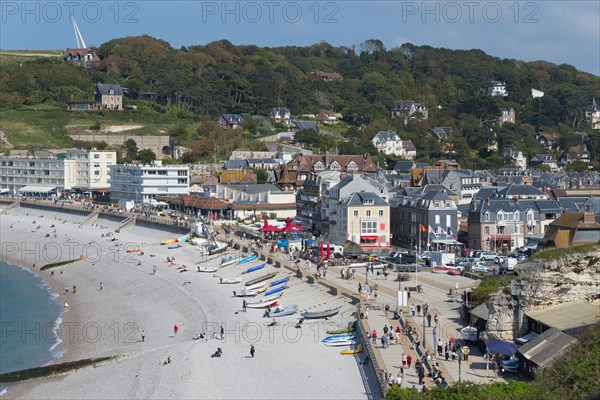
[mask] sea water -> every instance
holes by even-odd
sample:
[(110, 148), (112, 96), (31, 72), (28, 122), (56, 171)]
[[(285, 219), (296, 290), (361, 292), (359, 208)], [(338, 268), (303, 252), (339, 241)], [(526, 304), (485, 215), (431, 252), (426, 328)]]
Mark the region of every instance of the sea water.
[[(57, 295), (45, 281), (27, 269), (13, 266), (0, 262), (0, 373), (10, 372), (47, 365), (53, 359), (61, 355), (56, 347), (60, 342), (57, 332), (63, 307)], [(0, 394), (6, 389), (0, 383)]]

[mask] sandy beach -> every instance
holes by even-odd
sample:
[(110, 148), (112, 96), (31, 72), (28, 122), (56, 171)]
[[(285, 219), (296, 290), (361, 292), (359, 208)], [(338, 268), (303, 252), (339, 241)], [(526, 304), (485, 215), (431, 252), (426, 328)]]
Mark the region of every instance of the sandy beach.
[[(223, 285), (213, 274), (196, 272), (196, 266), (219, 265), (223, 255), (204, 258), (195, 247), (187, 244), (175, 250), (160, 245), (161, 241), (179, 236), (156, 229), (135, 226), (114, 234), (118, 222), (100, 218), (95, 224), (80, 228), (79, 223), (85, 216), (23, 207), (0, 218), (2, 261), (30, 268), (46, 280), (69, 306), (63, 317), (59, 331), (65, 353), (53, 363), (113, 355), (121, 356), (116, 361), (56, 377), (33, 380), (12, 385), (2, 398), (62, 399), (183, 398), (258, 398), (281, 399), (307, 398), (356, 399), (377, 397), (376, 383), (370, 367), (359, 364), (365, 356), (341, 356), (339, 347), (326, 347), (320, 341), (326, 330), (344, 326), (353, 319), (354, 306), (344, 297), (329, 295), (321, 285), (311, 285), (292, 277), (279, 305), (298, 304), (300, 310), (311, 308), (318, 310), (342, 305), (342, 312), (328, 321), (305, 322), (300, 330), (294, 327), (299, 315), (280, 318), (276, 327), (268, 327), (269, 319), (263, 317), (263, 310), (242, 311), (242, 298), (232, 297), (232, 291), (241, 289), (244, 285)], [(287, 276), (289, 271), (269, 265), (261, 270), (242, 275), (247, 268), (261, 263), (257, 262), (220, 268), (217, 274), (224, 278), (242, 277), (243, 282), (271, 272), (278, 272), (277, 278)], [(83, 260), (54, 270), (54, 274), (38, 269), (45, 264), (77, 258), (83, 253)], [(218, 332), (223, 325), (225, 339), (191, 340), (199, 332)], [(210, 358), (218, 347), (223, 349), (223, 357)], [(165, 262), (168, 256), (176, 258), (172, 266)], [(140, 248), (144, 252), (128, 253), (124, 250)], [(252, 358), (249, 351), (253, 343), (257, 354)], [(232, 252), (225, 255), (237, 257), (241, 254)], [(170, 355), (171, 364), (162, 365)], [(187, 265), (188, 271), (182, 272), (181, 265)], [(264, 298), (261, 294), (248, 302)], [(174, 324), (180, 329), (175, 335)], [(110, 232), (112, 237), (101, 237)]]

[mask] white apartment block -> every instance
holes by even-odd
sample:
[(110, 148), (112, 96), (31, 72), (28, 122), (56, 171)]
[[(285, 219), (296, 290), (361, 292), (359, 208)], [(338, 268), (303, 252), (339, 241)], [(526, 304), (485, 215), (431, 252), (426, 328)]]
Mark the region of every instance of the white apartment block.
[(186, 165), (167, 165), (163, 166), (161, 161), (154, 161), (152, 165), (115, 165), (110, 167), (109, 172), (109, 179), (111, 194), (111, 201), (115, 202), (132, 200), (138, 203), (153, 203), (155, 196), (174, 196), (184, 194), (189, 194), (189, 167)]
[(108, 167), (116, 162), (116, 151), (97, 151), (73, 150), (66, 153), (55, 155), (48, 153), (44, 156), (8, 157), (0, 157), (0, 189), (5, 189), (12, 194), (18, 194), (46, 196), (59, 194), (64, 190), (87, 192), (103, 189), (108, 189)]

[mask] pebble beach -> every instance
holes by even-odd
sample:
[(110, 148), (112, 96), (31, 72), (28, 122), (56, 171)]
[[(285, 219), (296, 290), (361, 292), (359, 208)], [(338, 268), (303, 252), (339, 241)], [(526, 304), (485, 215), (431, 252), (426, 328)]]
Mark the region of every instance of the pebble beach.
[[(369, 365), (362, 365), (365, 355), (339, 355), (342, 348), (325, 346), (320, 340), (326, 336), (326, 330), (344, 327), (353, 320), (354, 307), (344, 296), (332, 296), (321, 285), (311, 285), (292, 276), (280, 300), (279, 305), (298, 304), (299, 309), (321, 310), (342, 305), (341, 313), (328, 320), (305, 321), (299, 329), (295, 327), (300, 314), (279, 318), (277, 326), (267, 326), (272, 320), (263, 316), (264, 309), (242, 311), (242, 298), (232, 296), (234, 290), (240, 291), (245, 281), (276, 271), (278, 279), (289, 275), (289, 270), (269, 265), (255, 272), (242, 274), (247, 268), (262, 263), (258, 261), (220, 268), (216, 274), (197, 272), (197, 266), (219, 266), (223, 257), (241, 257), (239, 250), (209, 257), (201, 255), (196, 247), (186, 243), (174, 250), (159, 243), (182, 235), (160, 229), (134, 226), (115, 233), (120, 221), (101, 218), (93, 224), (80, 227), (83, 215), (21, 207), (0, 217), (3, 261), (30, 269), (49, 283), (66, 306), (59, 329), (63, 356), (54, 360), (54, 364), (96, 357), (118, 356), (115, 360), (62, 375), (11, 384), (2, 398), (57, 399), (187, 398), (234, 399), (304, 399), (308, 398), (357, 399), (378, 397), (377, 383)], [(40, 271), (40, 267), (50, 263), (79, 258), (83, 254), (82, 260), (48, 271)], [(242, 284), (219, 284), (220, 278), (242, 278)], [(193, 341), (194, 335), (205, 332), (208, 339)], [(210, 358), (218, 347), (224, 352), (220, 358)], [(250, 345), (256, 348), (255, 357), (250, 356)], [(247, 302), (257, 301), (265, 296), (261, 294)], [(174, 263), (166, 263), (167, 257), (175, 257)], [(220, 337), (221, 326), (225, 333), (222, 341)], [(128, 248), (141, 251), (127, 253)]]

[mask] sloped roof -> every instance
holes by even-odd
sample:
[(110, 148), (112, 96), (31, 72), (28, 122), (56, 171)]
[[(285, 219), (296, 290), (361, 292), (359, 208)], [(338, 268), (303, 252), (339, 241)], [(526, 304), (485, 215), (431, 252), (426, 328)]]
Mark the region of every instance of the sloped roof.
[(526, 312), (526, 315), (530, 318), (540, 322), (547, 326), (563, 331), (575, 328), (588, 326), (600, 323), (600, 308), (593, 304), (581, 301), (566, 303), (558, 305), (542, 311), (532, 312)]
[(123, 90), (119, 84), (109, 84), (97, 83), (96, 88), (97, 92), (102, 95), (108, 95), (111, 89), (114, 91), (114, 95), (123, 95)]
[(540, 367), (547, 367), (552, 365), (553, 360), (557, 357), (570, 345), (577, 340), (577, 339), (554, 328), (552, 328), (539, 335), (520, 347), (517, 350), (523, 357)]
[(397, 133), (394, 131), (379, 131), (374, 137), (373, 139), (375, 139), (383, 143), (390, 141), (399, 141), (401, 140)]
[(349, 206), (362, 206), (366, 200), (373, 200), (372, 206), (385, 206), (389, 204), (376, 194), (371, 192), (355, 192), (346, 199), (345, 198), (342, 202)]
[(585, 224), (583, 223), (584, 215), (581, 213), (567, 212), (549, 224), (549, 226), (553, 226), (568, 229), (575, 229), (583, 227), (588, 228), (600, 228), (600, 223)]

